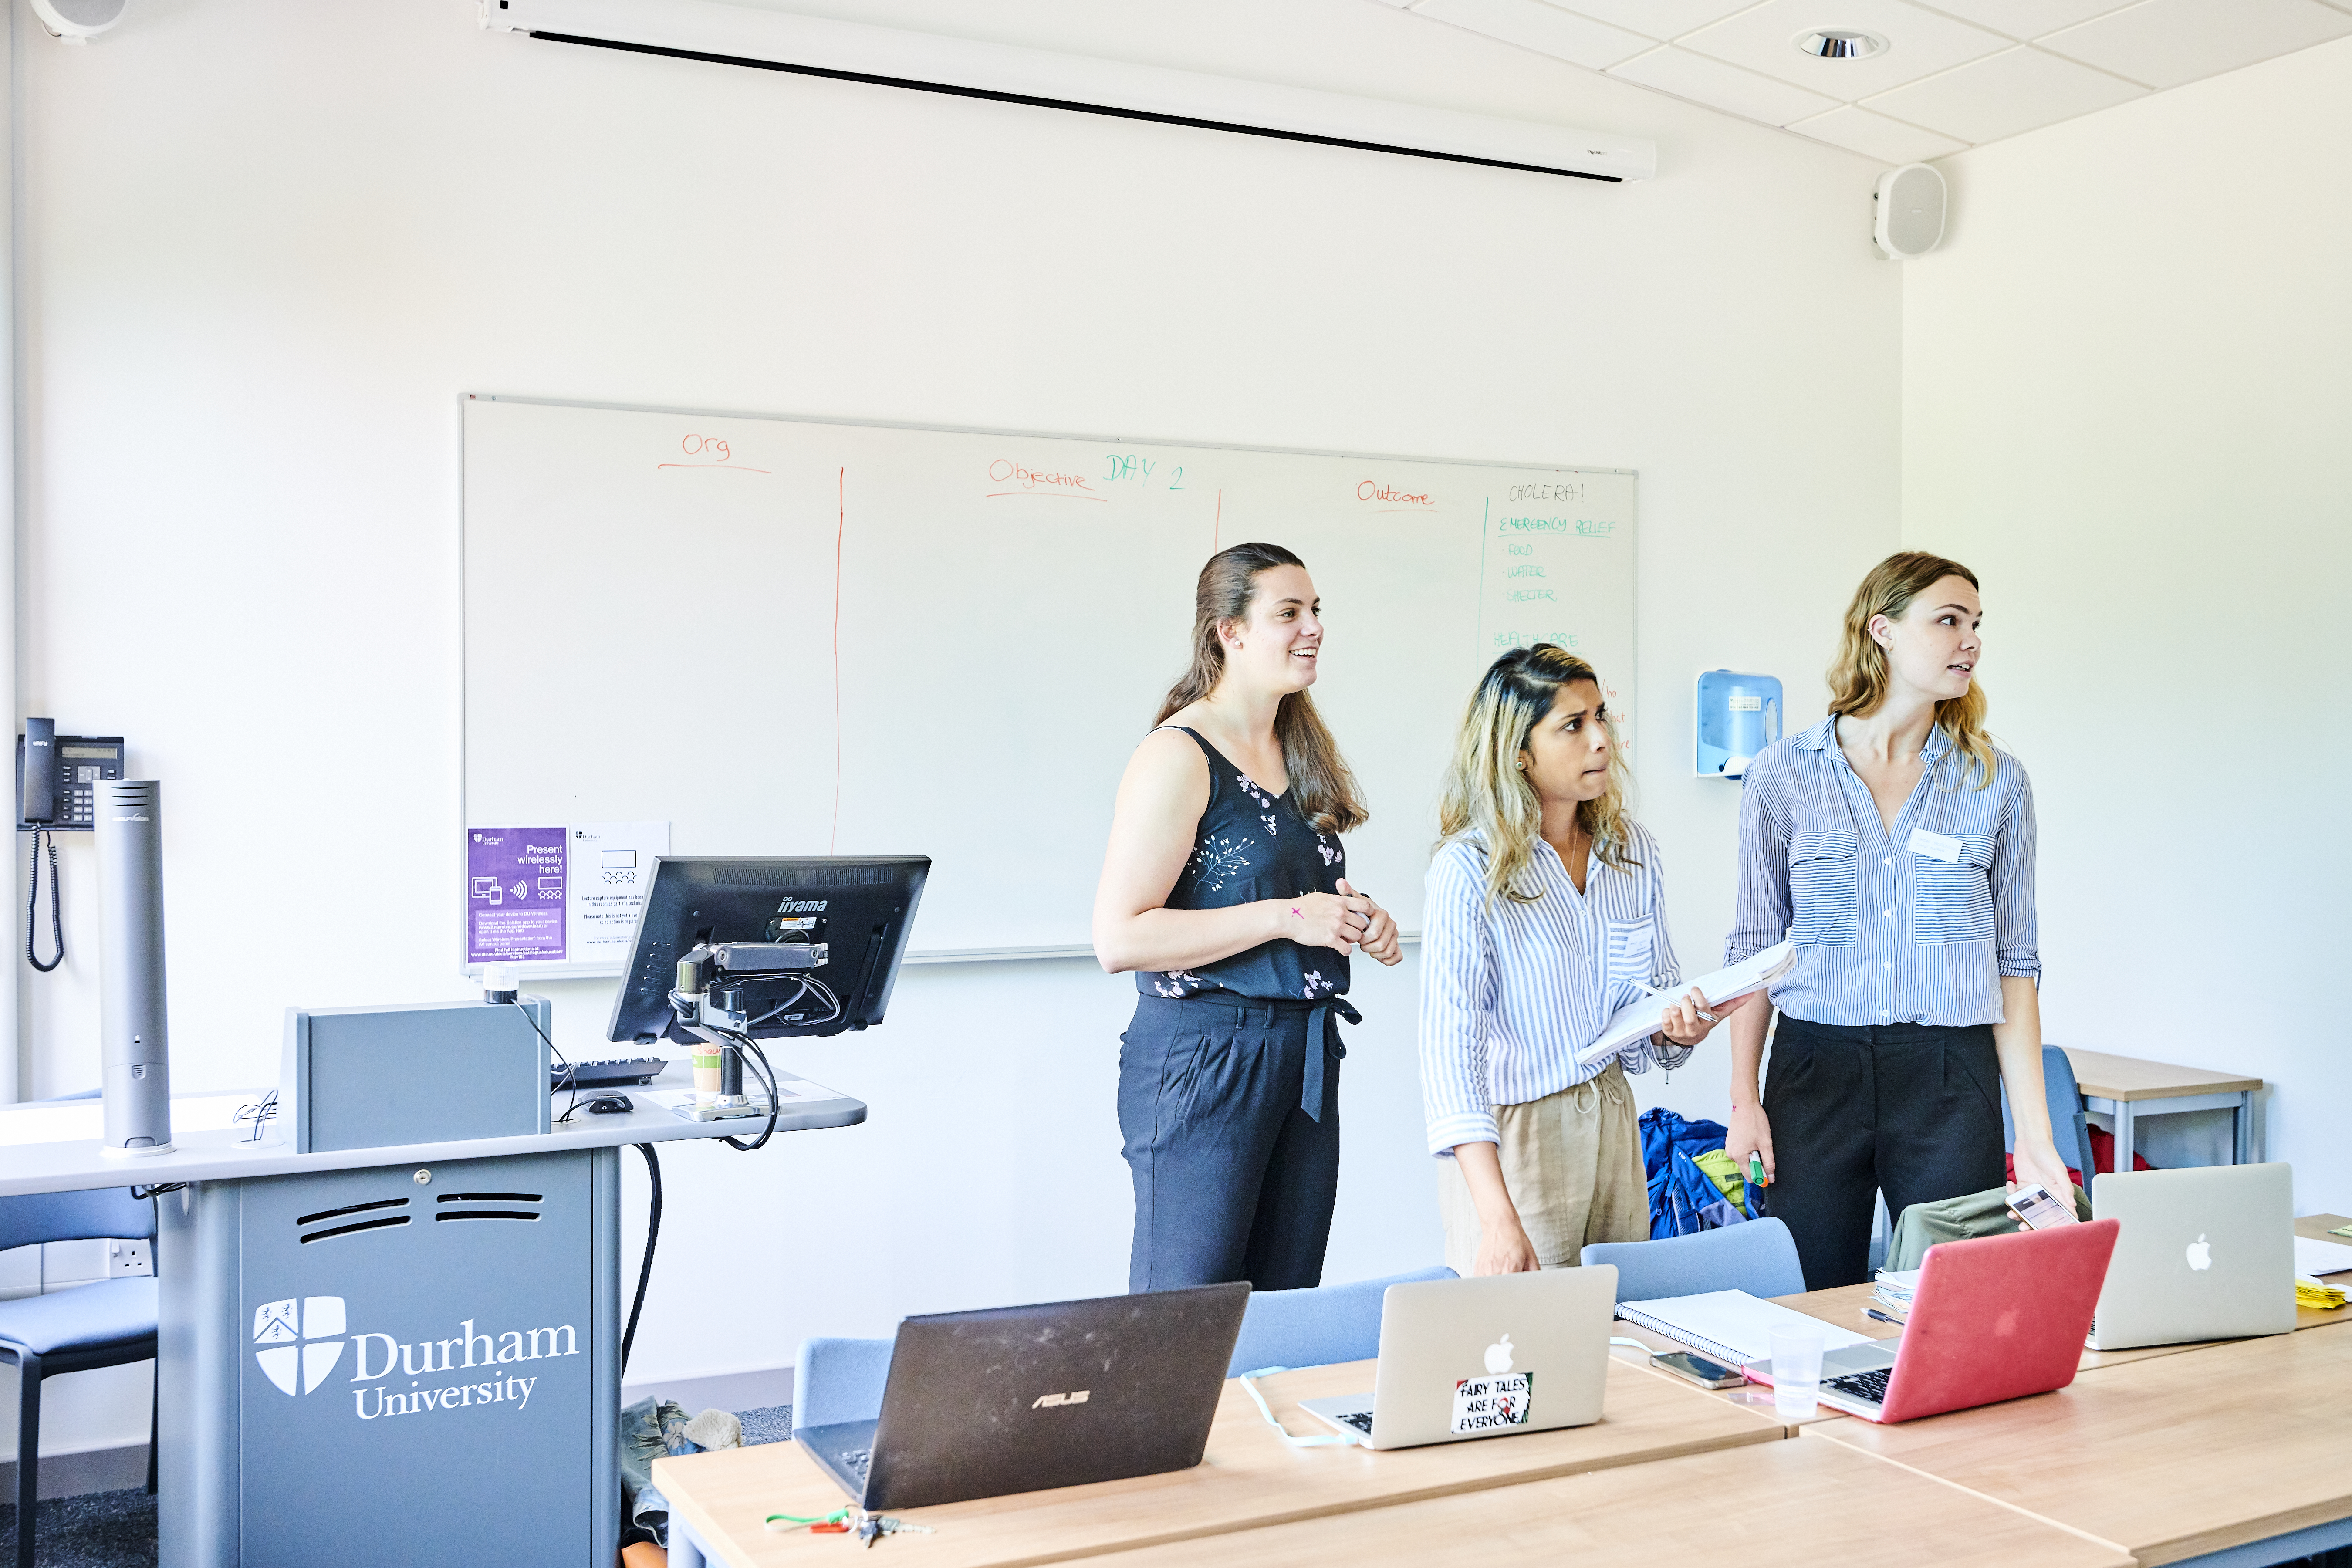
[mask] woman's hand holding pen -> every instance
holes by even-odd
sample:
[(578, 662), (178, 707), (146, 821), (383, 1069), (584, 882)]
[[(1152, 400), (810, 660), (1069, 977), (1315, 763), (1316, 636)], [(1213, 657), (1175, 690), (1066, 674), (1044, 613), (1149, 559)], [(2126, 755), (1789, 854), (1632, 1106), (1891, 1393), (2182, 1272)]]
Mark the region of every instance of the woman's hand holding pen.
[(1751, 996), (1743, 996), (1711, 1009), (1700, 991), (1694, 986), (1684, 998), (1668, 1003), (1664, 1009), (1660, 1031), (1675, 1046), (1691, 1047), (1702, 1042), (1719, 1022), (1750, 1000)]

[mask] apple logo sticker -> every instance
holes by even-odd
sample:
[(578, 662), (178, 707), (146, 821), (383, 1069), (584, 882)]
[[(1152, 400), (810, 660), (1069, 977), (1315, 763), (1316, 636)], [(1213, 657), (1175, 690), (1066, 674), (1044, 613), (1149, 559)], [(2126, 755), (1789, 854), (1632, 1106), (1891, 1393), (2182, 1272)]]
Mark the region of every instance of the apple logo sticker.
[(1510, 1372), (1513, 1363), (1513, 1349), (1510, 1337), (1507, 1331), (1502, 1335), (1498, 1343), (1489, 1346), (1485, 1352), (1485, 1367), (1490, 1374), (1499, 1375)]
[(2202, 1271), (2210, 1268), (2210, 1252), (2205, 1235), (2200, 1233), (2197, 1240), (2187, 1247), (2186, 1256), (2189, 1266), (2194, 1270)]

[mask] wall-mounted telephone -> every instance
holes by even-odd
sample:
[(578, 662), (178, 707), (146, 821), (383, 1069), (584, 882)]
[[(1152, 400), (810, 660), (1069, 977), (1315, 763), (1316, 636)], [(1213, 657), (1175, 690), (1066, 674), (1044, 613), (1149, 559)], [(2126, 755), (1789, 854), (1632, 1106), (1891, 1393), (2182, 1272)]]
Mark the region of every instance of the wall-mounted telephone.
[(47, 843), (55, 957), (44, 963), (34, 950), (43, 834), (93, 831), (96, 786), (100, 780), (122, 778), (125, 750), (123, 738), (58, 735), (53, 719), (28, 718), (17, 745), (17, 831), (31, 835), (32, 883), (27, 905), (26, 954), (36, 971), (54, 971), (65, 958), (55, 838)]

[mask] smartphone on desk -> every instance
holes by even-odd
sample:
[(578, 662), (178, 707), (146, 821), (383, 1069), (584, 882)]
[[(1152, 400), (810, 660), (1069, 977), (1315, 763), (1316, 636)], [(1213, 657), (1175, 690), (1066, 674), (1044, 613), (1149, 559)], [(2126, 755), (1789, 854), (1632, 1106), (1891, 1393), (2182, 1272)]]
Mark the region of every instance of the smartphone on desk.
[(1726, 1389), (1741, 1385), (1747, 1381), (1741, 1371), (1687, 1352), (1653, 1353), (1654, 1364), (1708, 1389)]
[(2072, 1200), (2060, 1198), (2040, 1183), (2021, 1186), (2009, 1196), (2007, 1206), (2029, 1229), (2038, 1230), (2079, 1222)]

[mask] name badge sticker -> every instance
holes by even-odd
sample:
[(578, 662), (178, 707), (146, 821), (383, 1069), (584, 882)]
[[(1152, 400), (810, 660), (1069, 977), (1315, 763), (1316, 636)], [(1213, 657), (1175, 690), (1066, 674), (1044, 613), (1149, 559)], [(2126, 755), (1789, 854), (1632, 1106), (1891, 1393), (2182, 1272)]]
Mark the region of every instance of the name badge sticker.
[(1463, 1435), (1524, 1427), (1531, 1416), (1532, 1373), (1517, 1373), (1457, 1380), (1454, 1385), (1451, 1434)]
[(1962, 838), (1931, 832), (1922, 828), (1915, 828), (1906, 847), (1912, 853), (1949, 864), (1958, 864), (1964, 847)]

